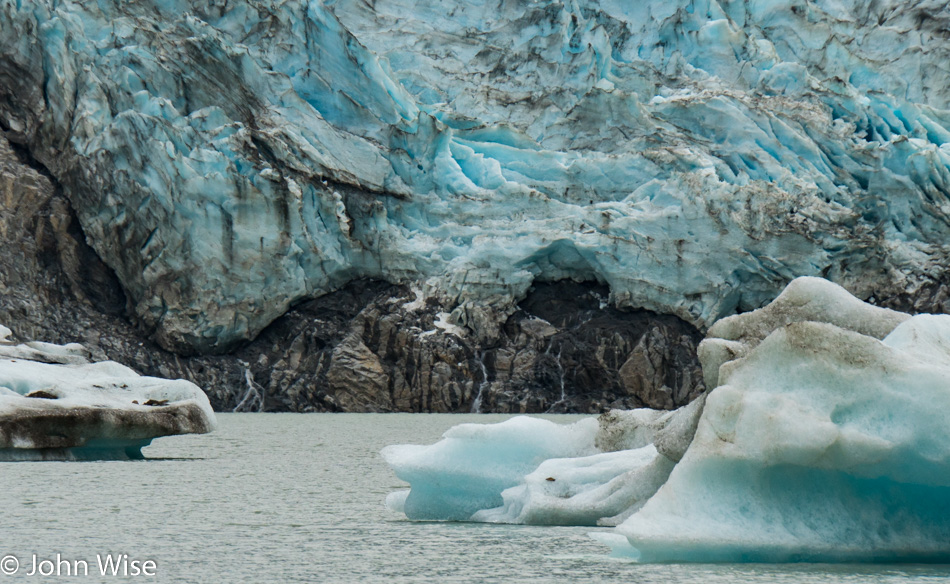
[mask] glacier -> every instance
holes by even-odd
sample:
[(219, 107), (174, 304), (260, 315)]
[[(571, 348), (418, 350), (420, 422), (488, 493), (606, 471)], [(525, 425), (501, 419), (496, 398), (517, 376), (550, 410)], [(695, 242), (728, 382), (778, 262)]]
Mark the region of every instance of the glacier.
[(0, 325), (0, 461), (137, 459), (144, 458), (140, 450), (157, 437), (179, 434), (212, 432), (217, 425), (207, 395), (191, 382), (141, 376), (132, 369), (111, 361), (92, 362), (90, 353), (80, 344), (57, 345), (38, 341), (16, 344), (9, 339), (13, 331)]
[(182, 353), (227, 351), (257, 334), (292, 306), (363, 277), (416, 286), (446, 311), (445, 322), (486, 339), (534, 283), (567, 279), (605, 283), (613, 305), (678, 316), (703, 330), (727, 314), (759, 308), (797, 275), (819, 275), (842, 284), (862, 299), (877, 297), (928, 307), (940, 302), (948, 261), (946, 234), (950, 185), (950, 44), (945, 33), (950, 17), (940, 4), (924, 0), (794, 2), (559, 0), (525, 3), (478, 0), (381, 0), (371, 3), (306, 0), (211, 3), (176, 0), (78, 2), (4, 0), (0, 4), (0, 131), (35, 157), (63, 187), (93, 248), (116, 273), (129, 299), (131, 317), (165, 348)]
[[(563, 427), (547, 422), (515, 418), (503, 424), (522, 431), (518, 437), (496, 425), (468, 426), (464, 450), (449, 446), (454, 429), (438, 445), (412, 447), (412, 458), (386, 456), (398, 476), (411, 483), (404, 510), (410, 519), (415, 509), (433, 509), (425, 518), (544, 524), (617, 525), (612, 531), (591, 534), (619, 554), (643, 562), (950, 562), (950, 433), (943, 415), (950, 404), (950, 315), (909, 315), (865, 304), (834, 283), (804, 276), (793, 281), (779, 297), (762, 309), (725, 318), (714, 325), (699, 348), (705, 376), (714, 381), (704, 398), (672, 413), (649, 410), (618, 411)], [(490, 497), (454, 501), (453, 514), (426, 505), (450, 476), (486, 477), (495, 472), (492, 455), (501, 443), (505, 453), (518, 452), (520, 467), (507, 467), (505, 481), (493, 484)], [(536, 444), (547, 444), (551, 435), (551, 457), (544, 459)], [(569, 448), (562, 447), (553, 437), (574, 434)], [(419, 466), (428, 467), (416, 493)], [(383, 453), (406, 452), (405, 447), (390, 447)]]

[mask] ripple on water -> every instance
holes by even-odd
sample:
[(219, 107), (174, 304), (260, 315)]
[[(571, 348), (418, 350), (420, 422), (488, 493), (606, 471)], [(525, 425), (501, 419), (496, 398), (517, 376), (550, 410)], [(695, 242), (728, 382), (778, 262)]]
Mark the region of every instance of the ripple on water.
[[(509, 416), (401, 414), (220, 414), (218, 433), (160, 439), (145, 450), (146, 462), (32, 463), (0, 463), (0, 491), (5, 502), (0, 513), (0, 555), (16, 554), (25, 568), (32, 555), (88, 560), (93, 575), (96, 554), (124, 553), (135, 559), (153, 559), (159, 564), (157, 582), (446, 582), (586, 582), (738, 584), (745, 583), (787, 584), (949, 582), (950, 566), (789, 565), (641, 565), (608, 557), (607, 549), (587, 537), (590, 527), (543, 527), (407, 521), (383, 506), (384, 494), (403, 487), (377, 454), (382, 447), (396, 443), (431, 443), (453, 424), (474, 421), (501, 421)], [(577, 417), (555, 416), (566, 421)]]

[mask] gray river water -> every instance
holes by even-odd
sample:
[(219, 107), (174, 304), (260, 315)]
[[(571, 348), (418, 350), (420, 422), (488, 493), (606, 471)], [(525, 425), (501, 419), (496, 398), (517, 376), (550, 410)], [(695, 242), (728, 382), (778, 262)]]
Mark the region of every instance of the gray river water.
[[(0, 569), (20, 564), (15, 575), (0, 574), (0, 582), (194, 582), (198, 583), (331, 582), (350, 583), (469, 582), (778, 583), (865, 583), (950, 582), (950, 566), (758, 565), (641, 565), (607, 557), (608, 550), (586, 535), (596, 528), (510, 526), (458, 523), (413, 523), (386, 509), (382, 501), (390, 491), (404, 487), (379, 457), (379, 449), (391, 443), (433, 443), (450, 426), (464, 422), (502, 421), (509, 416), (394, 414), (222, 414), (216, 434), (159, 439), (144, 451), (149, 460), (129, 462), (39, 463), (0, 463)], [(144, 568), (156, 575), (116, 576), (101, 576), (99, 564), (111, 558), (120, 575)], [(51, 576), (31, 575), (35, 558), (41, 572), (55, 571)], [(570, 416), (547, 416), (560, 422), (577, 418)]]

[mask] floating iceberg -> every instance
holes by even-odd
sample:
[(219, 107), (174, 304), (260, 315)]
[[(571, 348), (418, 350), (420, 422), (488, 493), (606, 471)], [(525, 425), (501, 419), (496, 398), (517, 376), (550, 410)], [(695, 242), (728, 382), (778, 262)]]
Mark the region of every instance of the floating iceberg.
[(79, 344), (58, 345), (37, 342), (15, 345), (5, 340), (10, 335), (10, 330), (0, 326), (0, 460), (142, 459), (141, 449), (157, 437), (177, 434), (210, 432), (215, 426), (215, 418), (207, 397), (199, 388), (190, 382), (141, 376), (130, 368), (111, 361), (91, 363), (89, 353)]
[(396, 471), (397, 476), (413, 485), (411, 492), (395, 493), (386, 500), (390, 507), (404, 512), (412, 519), (467, 520), (478, 510), (499, 506), (502, 502), (502, 492), (516, 485), (542, 462), (549, 459), (580, 457), (596, 452), (594, 441), (597, 425), (593, 418), (566, 426), (535, 418), (518, 417), (496, 425), (463, 424), (446, 431), (443, 441), (431, 446), (390, 446), (383, 450), (383, 456)]
[(693, 443), (666, 483), (646, 505), (619, 528), (643, 560), (746, 561), (917, 561), (950, 559), (950, 432), (944, 414), (950, 410), (950, 315), (921, 315), (912, 317), (867, 306), (861, 307), (839, 287), (817, 279), (800, 279), (770, 307), (724, 320), (710, 330), (732, 342), (761, 338), (765, 322), (777, 328), (741, 357), (723, 364), (718, 369), (719, 386), (709, 394)]
[[(470, 520), (545, 523), (620, 523), (615, 532), (596, 537), (640, 561), (950, 561), (950, 432), (944, 412), (950, 411), (950, 315), (907, 315), (863, 304), (836, 285), (817, 278), (799, 278), (768, 307), (725, 319), (714, 325), (700, 349), (705, 375), (717, 382), (704, 400), (670, 414), (640, 410), (607, 414), (592, 441), (596, 450), (623, 449), (566, 460), (563, 454), (541, 461), (499, 495), (504, 504), (472, 513)], [(491, 468), (491, 443), (475, 439), (467, 450), (480, 453), (478, 459), (430, 461), (433, 466), (469, 465), (468, 473), (478, 476), (478, 467)], [(538, 426), (529, 440), (544, 443), (549, 428)], [(481, 430), (483, 437), (498, 432), (488, 425)], [(519, 446), (508, 441), (504, 447), (515, 451)], [(399, 460), (390, 460), (400, 476)], [(624, 503), (612, 500), (621, 492)]]
[(588, 418), (566, 426), (531, 417), (517, 417), (494, 425), (464, 424), (450, 429), (439, 443), (429, 446), (401, 445), (384, 448), (383, 456), (401, 479), (411, 483), (412, 489), (391, 494), (387, 499), (389, 508), (405, 513), (410, 519), (461, 520), (514, 523), (592, 525), (626, 513), (642, 504), (659, 488), (683, 453), (698, 419), (700, 400), (673, 413), (642, 409), (629, 412), (615, 411), (598, 419)]

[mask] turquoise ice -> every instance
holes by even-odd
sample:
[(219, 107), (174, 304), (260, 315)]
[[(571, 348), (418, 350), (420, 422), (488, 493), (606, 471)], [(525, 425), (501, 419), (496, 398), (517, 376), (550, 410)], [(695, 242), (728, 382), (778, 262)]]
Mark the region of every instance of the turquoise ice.
[(379, 0), (375, 3), (259, 0), (218, 5), (184, 0), (73, 2), (6, 0), (0, 4), (0, 122), (61, 180), (96, 251), (117, 271), (138, 317), (167, 348), (218, 352), (254, 335), (299, 299), (318, 296), (360, 276), (416, 285), (451, 309), (450, 322), (476, 330), (488, 315), (505, 314), (536, 280), (576, 279), (606, 282), (615, 305), (675, 314), (704, 328), (726, 314), (759, 307), (797, 275), (823, 275), (862, 296), (914, 295), (945, 274), (950, 152), (950, 43), (939, 33), (947, 14), (926, 3), (667, 1), (584, 0), (531, 2)]

